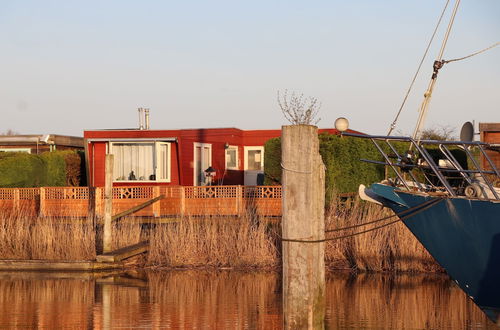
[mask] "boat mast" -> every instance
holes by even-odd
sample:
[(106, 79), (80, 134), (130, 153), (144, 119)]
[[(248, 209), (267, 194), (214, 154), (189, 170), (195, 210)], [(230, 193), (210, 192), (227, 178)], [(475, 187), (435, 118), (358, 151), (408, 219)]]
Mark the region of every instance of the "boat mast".
[(446, 33), (439, 52), (438, 56), (433, 65), (433, 72), (431, 80), (425, 93), (424, 94), (424, 99), (419, 109), (419, 116), (417, 122), (412, 138), (415, 140), (420, 140), (421, 132), (422, 128), (423, 128), (428, 108), (434, 87), (436, 82), (439, 69), (444, 65), (444, 61), (442, 61), (443, 54), (448, 40), (455, 17), (461, 0), (456, 0), (455, 4)]

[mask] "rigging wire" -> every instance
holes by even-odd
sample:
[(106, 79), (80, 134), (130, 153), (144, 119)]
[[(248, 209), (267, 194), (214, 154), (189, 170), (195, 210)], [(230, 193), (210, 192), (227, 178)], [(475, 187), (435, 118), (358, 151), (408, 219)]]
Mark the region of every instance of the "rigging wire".
[(437, 59), (434, 61), (432, 77), (430, 81), (427, 89), (424, 95), (424, 99), (419, 110), (419, 115), (415, 129), (412, 138), (417, 141), (417, 144), (420, 144), (421, 130), (425, 122), (429, 104), (431, 99), (433, 90), (436, 83), (439, 69), (442, 67), (442, 63), (441, 63), (446, 45), (448, 41), (458, 8), (460, 4), (460, 0), (456, 0), (445, 34)]
[(441, 61), (443, 65), (444, 64), (462, 60), (467, 59), (476, 55), (478, 55), (487, 51), (495, 47), (500, 45), (500, 42), (497, 42), (492, 45), (488, 47), (476, 52), (466, 56), (449, 60), (445, 60)]
[(390, 136), (393, 130), (395, 129), (397, 121), (400, 115), (409, 95), (419, 73), (433, 41), (439, 27), (449, 4), (450, 0), (447, 0), (434, 30), (421, 60), (415, 73), (402, 102), (395, 118), (393, 122), (390, 126), (389, 131), (387, 135)]

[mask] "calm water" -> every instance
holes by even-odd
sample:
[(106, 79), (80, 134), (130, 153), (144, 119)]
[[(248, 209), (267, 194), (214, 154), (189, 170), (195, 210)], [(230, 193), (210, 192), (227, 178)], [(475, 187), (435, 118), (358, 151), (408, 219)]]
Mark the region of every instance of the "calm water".
[[(280, 275), (272, 273), (245, 273), (230, 271), (213, 272), (191, 271), (176, 271), (112, 274), (102, 274), (98, 277), (80, 274), (42, 273), (0, 273), (0, 328), (91, 329), (140, 329), (281, 329), (281, 291)], [(327, 305), (325, 329), (498, 329), (456, 286), (443, 276), (415, 276), (363, 275), (353, 276), (342, 273), (328, 275), (327, 286)]]

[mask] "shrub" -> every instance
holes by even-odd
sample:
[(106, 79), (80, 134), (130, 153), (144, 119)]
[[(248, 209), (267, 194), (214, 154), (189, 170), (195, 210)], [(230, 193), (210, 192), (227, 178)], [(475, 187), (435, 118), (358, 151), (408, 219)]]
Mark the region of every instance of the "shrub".
[(82, 158), (83, 154), (70, 150), (49, 152), (38, 155), (23, 153), (16, 153), (10, 152), (4, 153), (0, 153), (0, 187), (30, 187), (53, 186), (76, 186), (85, 181), (82, 177)]
[(0, 157), (0, 187), (35, 187), (43, 185), (46, 183), (45, 176), (47, 169), (47, 165), (43, 158), (37, 155), (33, 155), (25, 153), (2, 153)]
[[(340, 193), (353, 192), (357, 190), (360, 183), (369, 184), (382, 180), (384, 177), (384, 170), (383, 166), (377, 166), (360, 161), (360, 159), (380, 159), (381, 157), (369, 140), (328, 134), (329, 133), (319, 134), (319, 150), (326, 168), (325, 182), (326, 200), (330, 201), (333, 195), (333, 190)], [(281, 138), (274, 138), (267, 141), (265, 145), (265, 184), (281, 184)]]

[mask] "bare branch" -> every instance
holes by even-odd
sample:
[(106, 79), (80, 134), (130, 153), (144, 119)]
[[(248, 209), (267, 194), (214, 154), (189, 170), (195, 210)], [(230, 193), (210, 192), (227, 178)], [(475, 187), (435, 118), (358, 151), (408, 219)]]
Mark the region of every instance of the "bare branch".
[(278, 104), (285, 118), (293, 125), (307, 124), (308, 125), (312, 124), (316, 125), (320, 120), (320, 118), (316, 119), (317, 116), (321, 107), (321, 103), (318, 103), (317, 99), (313, 97), (308, 97), (306, 101), (303, 94), (298, 95), (293, 92), (289, 97), (287, 89), (285, 90), (282, 96), (278, 90), (277, 97)]

